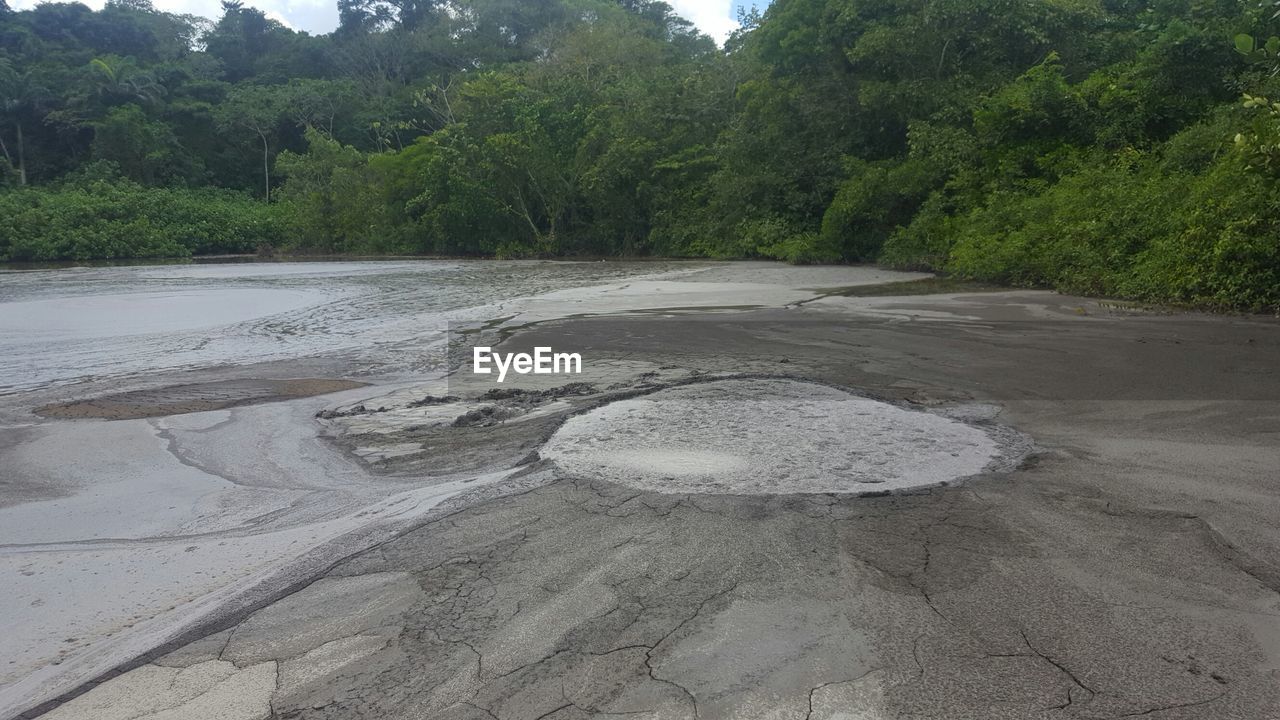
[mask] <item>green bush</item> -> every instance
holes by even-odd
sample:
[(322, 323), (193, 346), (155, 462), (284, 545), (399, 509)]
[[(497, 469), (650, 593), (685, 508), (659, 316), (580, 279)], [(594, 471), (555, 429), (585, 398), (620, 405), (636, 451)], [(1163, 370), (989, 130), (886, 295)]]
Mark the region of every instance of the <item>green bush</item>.
[(285, 226), (275, 208), (235, 192), (215, 189), (147, 188), (117, 177), (110, 179), (81, 177), (61, 185), (0, 191), (0, 261), (40, 261), (164, 257), (251, 252), (263, 245), (280, 245), (285, 239)]
[(1154, 239), (1177, 232), (1186, 185), (1185, 177), (1154, 172), (1147, 161), (1122, 159), (1090, 166), (1037, 193), (998, 193), (954, 226), (955, 238), (948, 269), (967, 278), (1025, 286), (1047, 285), (1071, 292), (1113, 294), (1119, 290), (1119, 279), (1130, 274), (1137, 255)]
[(852, 260), (873, 260), (879, 255), (887, 240), (898, 227), (907, 223), (940, 179), (936, 168), (929, 162), (914, 158), (891, 166), (873, 166), (851, 162), (851, 177), (840, 185), (822, 220), (821, 241), (831, 255)]
[(956, 203), (944, 192), (937, 192), (923, 204), (907, 227), (899, 227), (884, 244), (879, 259), (881, 263), (891, 268), (907, 270), (940, 271), (946, 268), (955, 233), (953, 227), (958, 221), (953, 215)]
[(1280, 307), (1280, 192), (1274, 182), (1258, 174), (1245, 172), (1241, 158), (1232, 152), (1221, 156), (1203, 173), (1176, 172), (1171, 167), (1196, 165), (1195, 134), (1177, 145), (1177, 159), (1129, 152), (1099, 158), (1056, 183), (1022, 191), (994, 191), (978, 209), (950, 214), (943, 194), (934, 195), (909, 226), (894, 235), (881, 257), (888, 265), (943, 270), (962, 278), (1027, 287), (1050, 287), (1069, 293), (1123, 297), (1147, 301), (1229, 309), (1255, 310)]
[(294, 244), (298, 249), (334, 253), (367, 252), (396, 252), (404, 249), (396, 239), (400, 233), (393, 232), (385, 218), (385, 206), (380, 180), (366, 155), (351, 147), (343, 145), (315, 130), (306, 133), (309, 149), (304, 155), (285, 151), (277, 158), (277, 172), (288, 179), (277, 193), (281, 212), (291, 224)]
[(1140, 299), (1215, 308), (1253, 310), (1280, 309), (1280, 194), (1274, 182), (1254, 173), (1241, 174), (1237, 163), (1226, 161), (1217, 163), (1209, 173), (1197, 178), (1184, 200), (1180, 231), (1157, 236), (1135, 260), (1135, 269), (1119, 293)]
[(824, 242), (823, 238), (816, 232), (796, 228), (781, 218), (769, 218), (762, 220), (744, 222), (740, 226), (741, 244), (735, 257), (762, 257), (781, 260), (795, 264), (829, 263), (838, 261), (840, 257), (837, 250)]

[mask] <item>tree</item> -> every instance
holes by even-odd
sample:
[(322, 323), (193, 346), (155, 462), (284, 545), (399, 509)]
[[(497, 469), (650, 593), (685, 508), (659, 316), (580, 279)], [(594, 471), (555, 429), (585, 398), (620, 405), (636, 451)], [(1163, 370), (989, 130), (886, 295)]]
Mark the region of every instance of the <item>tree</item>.
[(172, 62), (189, 55), (196, 38), (197, 18), (158, 11), (149, 0), (109, 0), (101, 11), (95, 17), (101, 39), (93, 43), (99, 53), (131, 58), (140, 63)]
[(163, 122), (148, 118), (141, 107), (131, 104), (112, 109), (105, 118), (95, 124), (95, 135), (91, 150), (94, 159), (112, 162), (118, 166), (125, 177), (138, 182), (151, 184), (187, 175), (190, 158), (184, 156), (170, 127)]
[(394, 27), (407, 32), (414, 32), (427, 26), (438, 19), (444, 11), (442, 5), (434, 0), (338, 0), (339, 20), (339, 33), (349, 35), (368, 33), (388, 30)]
[(106, 105), (112, 105), (130, 102), (134, 103), (149, 104), (165, 94), (165, 88), (149, 73), (140, 69), (132, 61), (112, 56), (90, 60), (89, 66), (96, 85), (96, 93)]
[(315, 130), (330, 138), (335, 136), (339, 116), (350, 116), (359, 102), (353, 86), (349, 81), (339, 81), (308, 79), (296, 79), (288, 85), (274, 88), (280, 99), (280, 104), (285, 115), (296, 127)]
[(329, 252), (348, 252), (384, 242), (389, 234), (382, 218), (383, 204), (379, 196), (379, 183), (365, 156), (354, 148), (342, 145), (315, 128), (306, 131), (308, 150), (304, 155), (283, 151), (276, 162), (279, 173), (287, 179), (277, 192), (277, 200), (288, 207), (295, 226), (317, 247)]
[(490, 72), (463, 86), (461, 97), (467, 122), (465, 130), (476, 162), (493, 191), (498, 202), (527, 233), (523, 243), (512, 243), (513, 252), (536, 254), (551, 252), (557, 245), (574, 202), (581, 167), (575, 160), (582, 117), (579, 108), (566, 108), (523, 87), (510, 76)]
[(37, 83), (30, 72), (18, 72), (7, 59), (0, 57), (0, 107), (3, 111), (3, 116), (13, 124), (16, 141), (16, 158), (10, 155), (10, 151), (3, 141), (3, 133), (0, 133), (0, 146), (7, 161), (13, 166), (15, 158), (19, 177), (19, 183), (25, 186), (28, 182), (28, 172), (26, 146), (24, 134), (24, 116), (34, 111), (40, 102), (49, 92)]
[(234, 89), (217, 109), (217, 121), (220, 127), (232, 133), (250, 133), (261, 143), (264, 201), (269, 202), (271, 197), (271, 183), (270, 172), (272, 144), (277, 139), (280, 123), (286, 112), (281, 91), (274, 87), (246, 85)]
[(224, 13), (216, 24), (203, 38), (206, 52), (220, 60), (223, 64), (226, 80), (237, 82), (251, 77), (256, 74), (258, 64), (272, 49), (279, 36), (287, 35), (288, 31), (276, 21), (268, 19), (262, 11), (251, 7), (247, 8), (238, 0), (225, 0), (222, 4)]

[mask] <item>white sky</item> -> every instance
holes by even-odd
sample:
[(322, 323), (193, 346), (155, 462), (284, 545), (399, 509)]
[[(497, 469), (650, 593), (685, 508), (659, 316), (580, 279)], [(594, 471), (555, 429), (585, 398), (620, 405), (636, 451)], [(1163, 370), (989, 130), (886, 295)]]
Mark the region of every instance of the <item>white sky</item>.
[[(246, 0), (245, 5), (260, 8), (268, 16), (292, 28), (318, 34), (330, 32), (337, 26), (336, 0)], [(667, 0), (679, 14), (692, 22), (703, 32), (722, 43), (737, 26), (736, 13), (738, 4), (751, 4), (746, 0)], [(158, 9), (170, 12), (192, 14), (214, 19), (221, 15), (220, 0), (153, 0), (153, 5)], [(18, 0), (9, 4), (18, 9), (33, 7), (41, 0)], [(79, 0), (93, 9), (100, 9), (106, 0)]]
[(701, 31), (715, 39), (721, 45), (738, 26), (736, 16), (738, 3), (728, 0), (667, 0), (678, 14), (694, 23)]

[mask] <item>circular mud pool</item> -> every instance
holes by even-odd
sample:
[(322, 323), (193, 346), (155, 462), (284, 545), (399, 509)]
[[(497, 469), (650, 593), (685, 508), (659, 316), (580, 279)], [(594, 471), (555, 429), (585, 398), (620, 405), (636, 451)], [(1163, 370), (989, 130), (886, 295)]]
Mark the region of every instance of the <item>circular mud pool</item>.
[(546, 444), (541, 454), (574, 476), (623, 484), (645, 490), (674, 493), (864, 493), (936, 485), (1009, 464), (1003, 443), (982, 428), (936, 414), (909, 410), (819, 384), (783, 379), (729, 379), (668, 388), (640, 397), (614, 402), (569, 419)]

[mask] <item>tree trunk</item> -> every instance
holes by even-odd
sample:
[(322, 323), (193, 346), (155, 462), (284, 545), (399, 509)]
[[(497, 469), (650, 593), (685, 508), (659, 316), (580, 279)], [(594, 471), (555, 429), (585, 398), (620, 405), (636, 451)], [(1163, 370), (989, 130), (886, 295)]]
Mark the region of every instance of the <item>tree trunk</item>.
[(20, 186), (27, 186), (27, 171), (25, 161), (23, 132), (20, 121), (15, 123), (16, 127), (18, 163)]
[(269, 159), (269, 147), (267, 139), (264, 133), (259, 132), (262, 139), (264, 148), (264, 201), (269, 203), (270, 199)]

